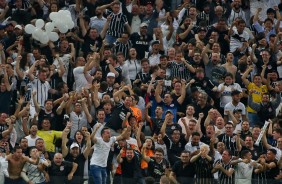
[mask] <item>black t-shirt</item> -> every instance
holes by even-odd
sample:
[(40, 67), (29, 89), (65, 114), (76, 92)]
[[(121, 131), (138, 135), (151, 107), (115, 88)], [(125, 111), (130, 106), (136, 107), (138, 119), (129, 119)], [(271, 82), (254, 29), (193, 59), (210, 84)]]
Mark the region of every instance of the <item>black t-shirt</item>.
[(82, 47), (81, 49), (83, 53), (84, 57), (85, 57), (90, 53), (94, 52), (95, 51), (91, 50), (91, 45), (94, 46), (96, 44), (97, 49), (99, 50), (101, 48), (102, 44), (102, 37), (101, 39), (100, 35), (95, 39), (96, 40), (92, 39), (88, 36), (90, 31), (90, 29), (89, 29), (84, 37), (84, 44), (83, 42)]
[(259, 149), (259, 147), (255, 145), (254, 144), (254, 149), (252, 150), (248, 148), (245, 146), (243, 146), (241, 152), (244, 150), (246, 150), (250, 151), (252, 155), (252, 159), (255, 160), (256, 160), (261, 156), (259, 155), (263, 154), (263, 151)]
[(177, 181), (182, 184), (188, 184), (193, 183), (195, 172), (195, 170), (193, 164), (190, 163), (184, 167), (183, 168), (183, 163), (182, 161), (178, 161), (173, 165), (172, 170), (175, 173)]
[[(52, 130), (58, 130), (57, 118), (56, 109), (53, 108), (51, 113), (49, 113), (49, 114), (44, 111), (46, 110), (41, 109), (38, 115), (38, 128), (41, 129), (43, 119), (47, 118), (48, 119), (50, 120)], [(62, 123), (61, 121), (60, 123)]]
[(4, 113), (9, 114), (10, 112), (10, 108), (12, 93), (12, 91), (7, 91), (3, 92), (0, 92), (0, 103), (1, 101), (0, 109), (0, 113)]
[(77, 158), (75, 160), (73, 157), (69, 152), (68, 154), (65, 158), (66, 161), (73, 162), (78, 164), (78, 167), (75, 173), (74, 174), (74, 178), (72, 180), (73, 183), (83, 183), (84, 169), (85, 160), (86, 160), (83, 154), (79, 154)]
[(54, 161), (52, 161), (51, 165), (52, 166), (48, 168), (48, 172), (50, 177), (50, 183), (55, 184), (61, 184), (65, 183), (66, 180), (68, 175), (70, 172), (73, 166), (73, 163), (71, 162), (66, 161), (62, 161), (61, 165), (59, 166), (54, 163)]
[(124, 103), (123, 102), (119, 102), (121, 103), (118, 103), (112, 113), (112, 115), (109, 120), (107, 124), (105, 125), (108, 127), (116, 131), (120, 129), (122, 129), (122, 124), (123, 120), (120, 117), (120, 113), (124, 113), (126, 117), (127, 112), (131, 112), (133, 111), (129, 108), (125, 107)]
[(165, 175), (165, 169), (169, 168), (169, 164), (167, 160), (164, 159), (159, 163), (158, 164), (154, 158), (151, 158), (149, 163), (148, 164), (148, 176), (152, 177), (156, 179), (157, 179), (158, 182), (161, 177), (161, 176)]
[(185, 146), (187, 142), (184, 137), (184, 135), (181, 135), (179, 141), (175, 143), (166, 135), (163, 138), (163, 140), (168, 150), (167, 149), (168, 155), (168, 159), (171, 165), (173, 165), (177, 160), (178, 162), (181, 153), (185, 148)]
[(149, 51), (150, 41), (153, 40), (152, 36), (148, 35), (144, 36), (138, 35), (140, 34), (136, 32), (134, 33), (130, 36), (130, 39), (133, 45), (133, 48), (135, 48), (137, 52), (137, 58), (139, 59), (143, 59), (145, 56), (145, 52), (148, 52)]
[(137, 155), (134, 155), (134, 156), (131, 161), (129, 161), (125, 158), (127, 157), (121, 157), (123, 158), (123, 162), (121, 163), (122, 177), (127, 178), (137, 178), (142, 176), (141, 171), (140, 160)]

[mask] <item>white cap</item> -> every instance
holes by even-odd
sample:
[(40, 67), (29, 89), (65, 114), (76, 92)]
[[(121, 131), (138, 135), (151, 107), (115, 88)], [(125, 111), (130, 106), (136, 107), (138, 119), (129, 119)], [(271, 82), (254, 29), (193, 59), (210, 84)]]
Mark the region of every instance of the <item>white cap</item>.
[(75, 148), (73, 147), (78, 147), (79, 149), (79, 145), (76, 143), (72, 143), (70, 147), (70, 149)]
[(109, 72), (107, 75), (107, 77), (114, 77), (115, 79), (115, 74), (113, 72)]
[(15, 29), (18, 28), (18, 29), (22, 30), (22, 26), (21, 25), (17, 25), (13, 28)]

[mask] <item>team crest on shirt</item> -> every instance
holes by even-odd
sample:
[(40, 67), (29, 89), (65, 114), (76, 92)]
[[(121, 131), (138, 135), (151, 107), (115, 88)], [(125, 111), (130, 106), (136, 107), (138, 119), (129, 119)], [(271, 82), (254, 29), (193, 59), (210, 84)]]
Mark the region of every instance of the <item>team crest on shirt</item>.
[(181, 72), (184, 70), (183, 67), (180, 67), (179, 70)]
[(54, 114), (52, 112), (51, 115), (52, 119), (54, 116)]
[(203, 83), (203, 87), (206, 87), (207, 86), (207, 82), (205, 80)]
[(174, 107), (174, 104), (171, 104), (170, 107)]
[(172, 126), (171, 129), (173, 130), (177, 127), (174, 126)]
[(64, 166), (60, 166), (60, 171), (63, 171), (64, 170)]

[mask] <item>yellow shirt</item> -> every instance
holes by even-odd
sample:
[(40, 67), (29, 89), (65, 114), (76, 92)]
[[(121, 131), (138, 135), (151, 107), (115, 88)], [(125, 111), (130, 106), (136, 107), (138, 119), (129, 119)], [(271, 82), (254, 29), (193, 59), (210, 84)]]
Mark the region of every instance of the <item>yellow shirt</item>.
[[(253, 102), (260, 103), (262, 100), (262, 95), (263, 93), (267, 93), (268, 91), (267, 87), (265, 85), (261, 85), (260, 87), (257, 86), (252, 82), (251, 81), (247, 87), (248, 91), (252, 90), (254, 91), (252, 95), (253, 101)], [(247, 110), (249, 112), (256, 113), (256, 111), (255, 111), (251, 108), (248, 105)]]
[(45, 142), (45, 147), (46, 151), (51, 152), (55, 152), (55, 145), (54, 143), (56, 139), (60, 139), (62, 136), (62, 131), (56, 131), (52, 130), (46, 131), (42, 130), (38, 130), (37, 133), (37, 135), (41, 137)]

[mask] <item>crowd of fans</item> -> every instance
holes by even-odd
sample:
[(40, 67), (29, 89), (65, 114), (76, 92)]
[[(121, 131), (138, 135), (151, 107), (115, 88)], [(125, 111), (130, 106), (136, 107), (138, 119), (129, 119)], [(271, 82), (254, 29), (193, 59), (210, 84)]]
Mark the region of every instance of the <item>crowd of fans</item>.
[[(47, 183), (90, 184), (143, 184), (147, 183), (176, 184), (210, 184), (214, 183), (227, 184), (282, 184), (282, 107), (281, 103), (282, 77), (282, 3), (278, 0), (125, 0), (118, 1), (106, 0), (0, 0), (0, 172), (0, 184), (43, 184)], [(44, 45), (25, 32), (25, 24), (35, 24), (36, 19), (43, 19), (46, 23), (50, 21), (49, 14), (61, 10), (70, 10), (75, 27), (66, 33), (59, 33), (59, 40)]]

